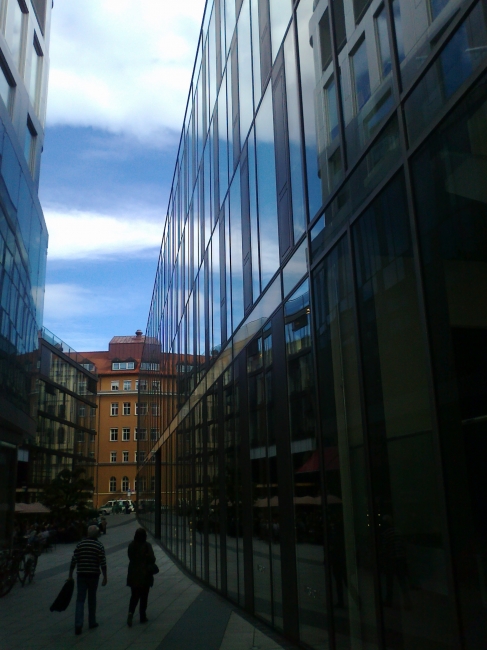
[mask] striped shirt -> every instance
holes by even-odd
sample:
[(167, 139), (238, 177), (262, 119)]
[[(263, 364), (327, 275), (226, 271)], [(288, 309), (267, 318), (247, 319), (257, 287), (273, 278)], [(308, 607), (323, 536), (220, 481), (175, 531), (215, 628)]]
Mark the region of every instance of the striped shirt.
[(77, 564), (77, 574), (100, 574), (100, 567), (105, 575), (106, 571), (106, 560), (104, 547), (99, 540), (87, 538), (78, 543), (75, 549), (71, 562), (70, 570), (73, 571)]

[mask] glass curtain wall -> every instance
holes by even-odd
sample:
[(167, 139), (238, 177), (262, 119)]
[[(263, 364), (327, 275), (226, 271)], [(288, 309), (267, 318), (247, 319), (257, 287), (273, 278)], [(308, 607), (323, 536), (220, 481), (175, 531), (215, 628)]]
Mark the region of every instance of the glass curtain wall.
[[(485, 1), (334, 0), (332, 4), (315, 0), (217, 0), (207, 3), (163, 236), (159, 266), (148, 323), (144, 363), (160, 356), (160, 392), (147, 429), (159, 432), (149, 443), (138, 475), (146, 478), (147, 499), (161, 509), (160, 532), (163, 546), (198, 578), (305, 648), (339, 650), (480, 650), (486, 643), (487, 526), (483, 513), (487, 490), (482, 463), (485, 455), (484, 308), (484, 165), (487, 122), (487, 6)], [(153, 492), (154, 455), (161, 461), (161, 494)], [(152, 531), (159, 524), (156, 516), (145, 520)]]

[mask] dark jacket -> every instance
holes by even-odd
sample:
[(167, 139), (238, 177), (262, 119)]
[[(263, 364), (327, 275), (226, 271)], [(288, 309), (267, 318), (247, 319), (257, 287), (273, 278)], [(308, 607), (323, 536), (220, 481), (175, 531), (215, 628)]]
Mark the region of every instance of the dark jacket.
[(128, 551), (129, 563), (127, 579), (127, 586), (134, 587), (152, 587), (154, 582), (154, 577), (147, 569), (148, 565), (155, 562), (155, 556), (151, 544), (147, 542), (139, 543), (133, 541), (129, 544)]

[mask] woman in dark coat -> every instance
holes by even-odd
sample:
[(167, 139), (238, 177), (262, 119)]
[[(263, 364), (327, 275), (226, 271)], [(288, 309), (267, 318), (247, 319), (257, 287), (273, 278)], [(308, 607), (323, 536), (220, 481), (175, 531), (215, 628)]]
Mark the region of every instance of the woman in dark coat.
[(135, 531), (134, 540), (129, 544), (128, 551), (129, 563), (127, 579), (127, 585), (131, 587), (131, 596), (127, 621), (127, 625), (131, 627), (134, 612), (140, 599), (140, 606), (139, 611), (141, 623), (147, 622), (146, 612), (149, 590), (154, 582), (153, 572), (149, 569), (155, 562), (155, 558), (152, 546), (146, 541), (147, 537), (146, 531), (141, 527)]

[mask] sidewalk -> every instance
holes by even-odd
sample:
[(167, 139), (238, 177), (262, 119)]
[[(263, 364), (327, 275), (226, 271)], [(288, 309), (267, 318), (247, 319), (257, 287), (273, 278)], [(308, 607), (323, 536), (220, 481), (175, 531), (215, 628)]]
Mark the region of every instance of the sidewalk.
[(68, 575), (69, 564), (75, 544), (59, 544), (55, 550), (40, 557), (34, 582), (22, 588), (18, 582), (8, 595), (0, 600), (0, 649), (5, 650), (64, 650), (69, 648), (150, 650), (272, 650), (295, 648), (259, 622), (249, 620), (228, 602), (210, 590), (204, 589), (181, 571), (152, 539), (157, 563), (160, 569), (149, 595), (148, 615), (149, 623), (141, 625), (135, 612), (133, 628), (127, 628), (126, 621), (130, 591), (126, 586), (127, 560), (127, 547), (138, 525), (133, 515), (113, 515), (108, 518), (108, 532), (99, 539), (105, 546), (108, 568), (108, 586), (98, 588), (97, 618), (100, 626), (90, 631), (87, 624), (87, 602), (85, 606), (85, 625), (81, 636), (74, 635), (74, 607), (76, 592), (66, 612), (50, 612), (49, 608)]

